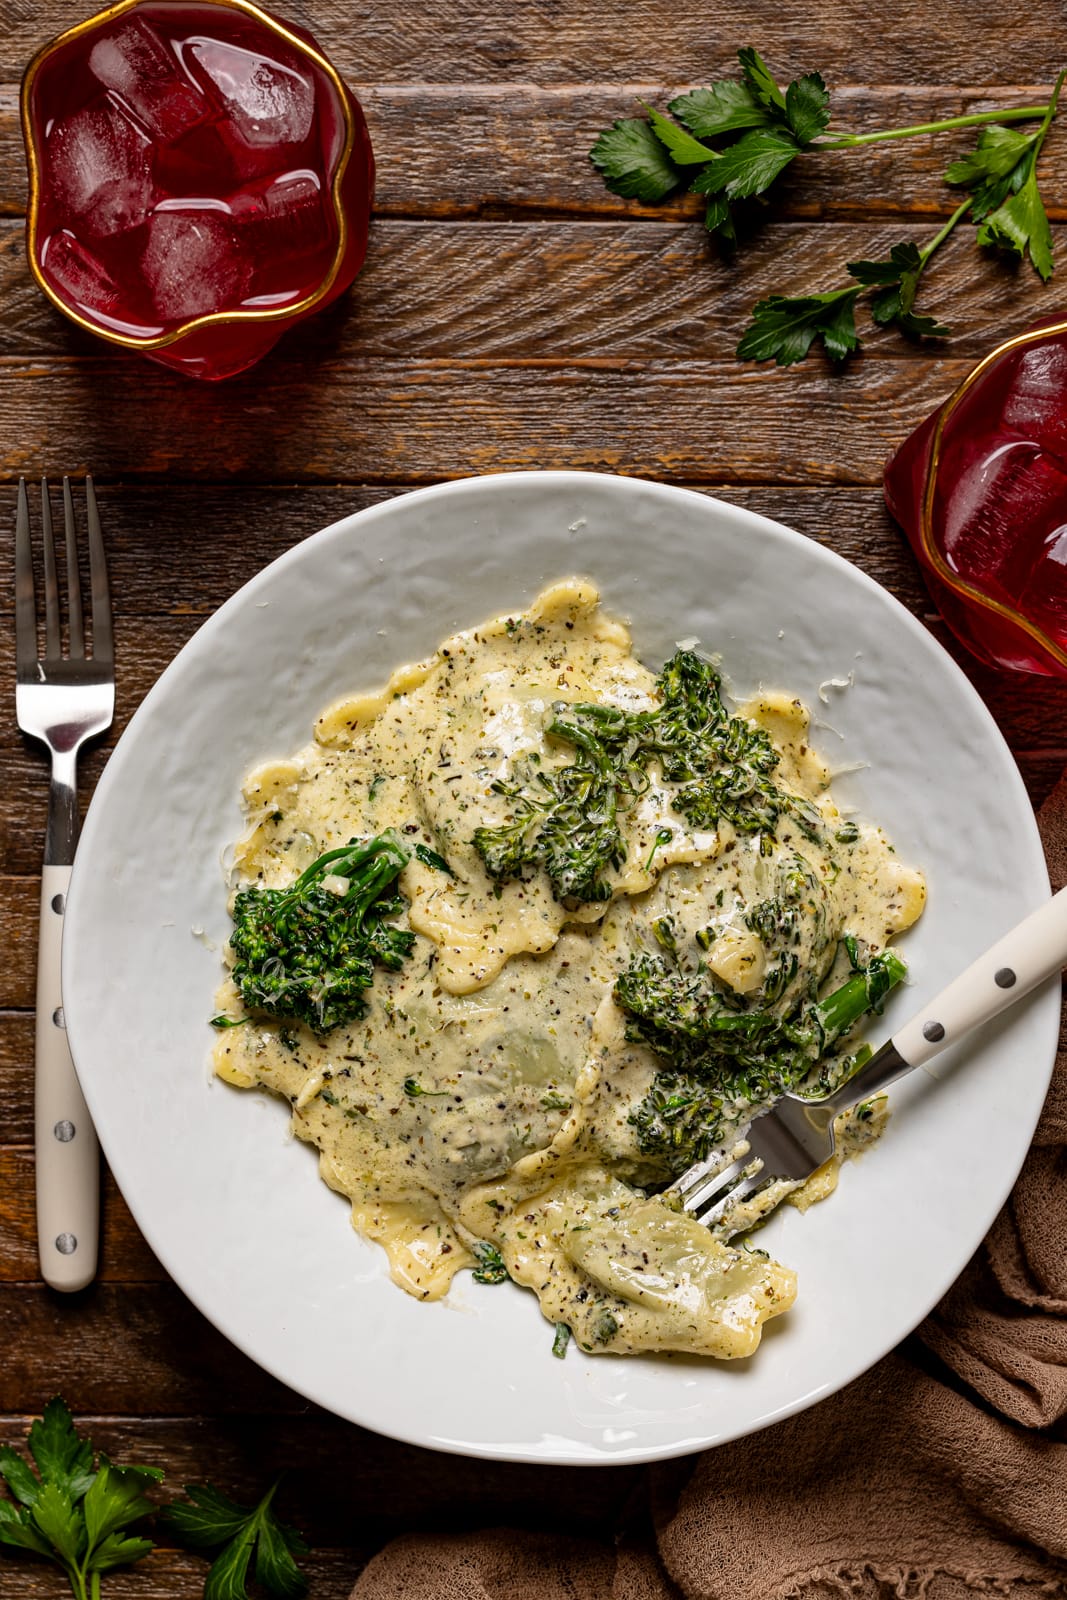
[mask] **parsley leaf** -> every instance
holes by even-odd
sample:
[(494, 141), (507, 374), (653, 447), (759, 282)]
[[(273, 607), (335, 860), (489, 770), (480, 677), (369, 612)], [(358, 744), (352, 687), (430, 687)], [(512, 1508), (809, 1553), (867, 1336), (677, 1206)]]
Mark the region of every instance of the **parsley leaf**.
[(804, 359), (815, 337), (821, 338), (826, 353), (833, 361), (841, 361), (860, 344), (854, 325), (855, 302), (861, 291), (858, 287), (793, 298), (771, 296), (757, 303), (752, 314), (753, 320), (737, 347), (738, 358), (760, 361), (774, 359), (779, 366), (791, 365)]
[(979, 228), (978, 244), (998, 247), (1021, 257), (1028, 253), (1032, 264), (1044, 282), (1053, 274), (1052, 237), (1047, 215), (1038, 190), (1035, 173), (1033, 169), (1019, 191), (986, 217)]
[(806, 146), (826, 128), (829, 120), (829, 94), (820, 73), (812, 72), (790, 83), (784, 93), (757, 51), (749, 46), (737, 52), (746, 85), (753, 99), (763, 110), (768, 121), (782, 126), (792, 134), (800, 146)]
[(1030, 140), (1029, 148), (1005, 180), (1014, 192), (986, 213), (978, 229), (977, 240), (980, 245), (991, 245), (1021, 256), (1028, 254), (1032, 264), (1044, 282), (1053, 274), (1052, 235), (1047, 215), (1038, 187), (1036, 169), (1037, 158), (1057, 109), (1059, 96), (1066, 73), (1060, 72), (1043, 123)]
[(730, 80), (720, 80), (705, 88), (698, 88), (669, 102), (669, 111), (698, 138), (711, 138), (739, 130), (768, 125), (772, 120), (766, 109), (757, 103), (748, 85)]
[(608, 188), (619, 195), (650, 203), (663, 199), (685, 181), (685, 174), (672, 160), (665, 147), (645, 119), (622, 119), (600, 134), (589, 153), (590, 159), (603, 175)]
[(905, 333), (914, 337), (943, 337), (949, 335), (951, 329), (937, 322), (936, 318), (915, 313), (913, 307), (919, 280), (929, 257), (912, 240), (893, 245), (888, 260), (861, 260), (847, 263), (847, 271), (863, 285), (880, 287), (871, 300), (871, 314), (876, 324), (894, 323)]
[(58, 1396), (48, 1403), (41, 1418), (32, 1423), (27, 1440), (37, 1473), (9, 1446), (0, 1451), (0, 1473), (15, 1500), (0, 1500), (0, 1545), (32, 1551), (62, 1567), (76, 1600), (100, 1595), (100, 1574), (136, 1561), (154, 1549), (149, 1539), (126, 1534), (125, 1529), (154, 1510), (144, 1491), (164, 1477), (160, 1469), (138, 1466), (116, 1467), (102, 1452), (94, 1471), (92, 1441), (77, 1434), (68, 1406)]
[(709, 166), (697, 175), (690, 187), (690, 192), (708, 196), (705, 217), (705, 226), (708, 232), (717, 235), (727, 246), (733, 246), (737, 240), (736, 228), (730, 204), (725, 195), (710, 192), (709, 185), (713, 180), (711, 176), (713, 169)]
[(248, 1509), (232, 1501), (209, 1484), (184, 1486), (188, 1500), (175, 1502), (163, 1511), (161, 1521), (181, 1545), (200, 1552), (218, 1551), (205, 1581), (204, 1600), (248, 1600), (247, 1581), (249, 1568), (252, 1563), (255, 1580), (276, 1600), (292, 1600), (307, 1593), (307, 1581), (293, 1558), (309, 1548), (297, 1532), (277, 1521), (271, 1504), (278, 1487), (277, 1482), (256, 1506)]
[(786, 106), (786, 99), (766, 64), (754, 47), (745, 47), (738, 51), (738, 59), (741, 64), (744, 80), (755, 101), (773, 116), (783, 117)]
[(699, 175), (704, 192), (725, 194), (729, 199), (748, 198), (765, 192), (800, 152), (800, 146), (786, 129), (770, 128), (748, 132), (722, 152), (717, 161)]
[(813, 72), (789, 84), (786, 94), (785, 114), (788, 127), (801, 146), (807, 146), (825, 129), (829, 121), (829, 93), (820, 74)]
[(678, 165), (698, 165), (717, 159), (717, 152), (692, 136), (688, 131), (646, 104), (650, 127)]
[(1012, 128), (993, 123), (981, 129), (975, 148), (970, 154), (954, 162), (947, 169), (943, 177), (948, 184), (972, 190), (971, 216), (974, 221), (979, 221), (1020, 187), (1024, 177), (1022, 164), (1032, 145), (1035, 135), (1025, 135)]

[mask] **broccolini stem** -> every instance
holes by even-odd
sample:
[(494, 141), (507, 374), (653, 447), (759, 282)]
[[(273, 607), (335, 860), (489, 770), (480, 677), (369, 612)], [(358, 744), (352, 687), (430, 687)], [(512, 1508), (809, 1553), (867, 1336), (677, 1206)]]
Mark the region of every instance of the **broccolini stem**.
[(890, 949), (873, 958), (865, 970), (850, 977), (842, 986), (819, 1002), (815, 1008), (816, 1018), (823, 1030), (826, 1044), (831, 1044), (845, 1033), (867, 1012), (880, 1012), (885, 995), (905, 977), (907, 969), (902, 960)]

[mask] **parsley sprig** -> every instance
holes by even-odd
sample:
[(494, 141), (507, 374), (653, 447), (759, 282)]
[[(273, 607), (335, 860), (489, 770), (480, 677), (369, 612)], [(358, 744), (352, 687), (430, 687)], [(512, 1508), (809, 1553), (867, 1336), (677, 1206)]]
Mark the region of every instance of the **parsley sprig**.
[(154, 1549), (151, 1539), (129, 1532), (130, 1528), (155, 1509), (144, 1492), (163, 1478), (161, 1469), (143, 1466), (116, 1466), (101, 1452), (95, 1462), (92, 1441), (78, 1434), (66, 1404), (59, 1397), (52, 1399), (30, 1427), (27, 1443), (34, 1467), (9, 1446), (0, 1450), (0, 1472), (13, 1498), (0, 1500), (0, 1544), (34, 1553), (57, 1564), (64, 1571), (76, 1600), (100, 1600), (102, 1574), (137, 1561)]
[(736, 350), (739, 357), (758, 361), (774, 359), (781, 367), (803, 360), (816, 337), (820, 338), (828, 358), (838, 363), (861, 345), (855, 326), (855, 310), (858, 298), (870, 289), (869, 308), (876, 325), (894, 325), (909, 338), (947, 337), (951, 330), (933, 317), (913, 310), (919, 281), (931, 258), (971, 207), (967, 199), (931, 240), (921, 247), (908, 240), (893, 245), (885, 259), (849, 261), (846, 270), (859, 284), (793, 298), (773, 296), (756, 303), (751, 322)]
[[(944, 337), (951, 331), (935, 317), (914, 311), (917, 285), (931, 257), (967, 213), (978, 226), (977, 242), (1028, 258), (1045, 282), (1053, 271), (1051, 231), (1036, 179), (1036, 161), (1056, 112), (1064, 74), (1060, 75), (1048, 104), (966, 114), (908, 126), (828, 137), (831, 95), (818, 71), (796, 78), (783, 89), (754, 47), (738, 51), (741, 78), (720, 80), (671, 100), (669, 117), (647, 105), (648, 119), (622, 119), (600, 134), (589, 155), (610, 190), (652, 205), (683, 189), (705, 198), (705, 226), (726, 249), (738, 242), (738, 216), (748, 202), (764, 201), (798, 156), (968, 127), (980, 128), (975, 151), (948, 167), (946, 182), (969, 189), (970, 196), (925, 247), (906, 241), (893, 246), (886, 260), (849, 262), (847, 271), (859, 284), (790, 297), (772, 295), (759, 302), (737, 349), (738, 357), (789, 365), (803, 358), (817, 338), (832, 361), (841, 361), (859, 347), (854, 315), (858, 298), (870, 289), (870, 310), (875, 324), (891, 324), (909, 338)], [(1025, 134), (1007, 124), (1041, 119), (1037, 130)]]
[(1026, 254), (1043, 281), (1047, 282), (1053, 273), (1052, 240), (1048, 218), (1038, 188), (1035, 164), (1056, 113), (1061, 90), (1066, 73), (1060, 72), (1050, 102), (1039, 128), (1028, 136), (996, 123), (982, 130), (973, 153), (950, 166), (945, 175), (946, 182), (971, 190), (970, 215), (979, 225), (977, 237), (979, 245), (996, 247), (1021, 257)]
[[(158, 1510), (145, 1492), (163, 1480), (161, 1468), (114, 1464), (102, 1451), (96, 1456), (91, 1440), (77, 1432), (68, 1406), (56, 1396), (30, 1426), (27, 1439), (30, 1461), (7, 1445), (0, 1450), (0, 1473), (11, 1498), (0, 1497), (0, 1546), (50, 1560), (65, 1572), (74, 1600), (102, 1600), (102, 1575), (137, 1562), (156, 1548), (151, 1539), (133, 1527)], [(260, 1589), (275, 1600), (295, 1600), (307, 1592), (307, 1582), (293, 1558), (308, 1549), (298, 1532), (278, 1522), (272, 1507), (277, 1483), (254, 1508), (241, 1507), (209, 1484), (186, 1486), (187, 1501), (174, 1502), (158, 1513), (158, 1525), (183, 1546), (207, 1554), (212, 1563), (205, 1580), (204, 1600), (248, 1600), (249, 1569)]]
[(214, 1557), (205, 1582), (204, 1600), (247, 1600), (247, 1581), (251, 1566), (256, 1582), (275, 1600), (294, 1600), (307, 1592), (308, 1583), (293, 1558), (309, 1549), (298, 1533), (278, 1521), (271, 1506), (278, 1486), (277, 1482), (256, 1506), (250, 1508), (238, 1505), (209, 1484), (184, 1486), (189, 1500), (172, 1502), (161, 1515), (161, 1524), (182, 1546)]

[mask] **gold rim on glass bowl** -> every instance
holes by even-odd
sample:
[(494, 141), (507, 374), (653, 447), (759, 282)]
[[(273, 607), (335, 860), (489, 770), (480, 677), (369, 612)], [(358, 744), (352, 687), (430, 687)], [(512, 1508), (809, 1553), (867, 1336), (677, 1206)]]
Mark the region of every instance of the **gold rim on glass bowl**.
[(920, 515), (920, 539), (923, 553), (938, 576), (950, 590), (1006, 621), (1022, 631), (1056, 662), (1067, 669), (1067, 651), (1047, 634), (1040, 626), (1008, 604), (989, 595), (951, 568), (933, 536), (933, 513), (944, 432), (947, 421), (982, 375), (997, 361), (1015, 350), (1067, 332), (1067, 321), (1060, 321), (1013, 336), (994, 348), (967, 374), (940, 411), (931, 441)]
[(330, 186), (339, 237), (331, 266), (313, 292), (291, 305), (261, 309), (239, 308), (200, 314), (159, 335), (143, 337), (119, 333), (88, 318), (66, 302), (47, 282), (38, 260), (37, 237), (40, 191), (40, 169), (30, 104), (38, 74), (52, 55), (82, 36), (105, 25), (142, 4), (144, 0), (122, 0), (75, 25), (42, 47), (31, 61), (22, 80), (21, 115), (29, 178), (27, 225), (27, 256), (36, 283), (54, 305), (81, 328), (124, 348), (145, 352), (170, 346), (199, 328), (230, 323), (266, 324), (293, 319), (311, 311), (330, 293), (347, 251), (348, 225), (341, 199), (341, 186), (356, 143), (356, 120), (343, 83), (334, 65), (316, 48), (248, 0), (193, 0), (200, 4), (241, 13), (260, 24), (321, 70), (334, 90), (346, 133)]

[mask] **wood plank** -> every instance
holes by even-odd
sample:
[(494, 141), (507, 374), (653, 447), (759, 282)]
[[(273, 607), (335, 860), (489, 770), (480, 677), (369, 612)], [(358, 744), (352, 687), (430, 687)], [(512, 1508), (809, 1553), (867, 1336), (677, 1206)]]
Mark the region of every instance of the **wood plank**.
[[(598, 81), (537, 89), (518, 82), (499, 87), (484, 83), (353, 84), (365, 108), (378, 163), (375, 208), (377, 216), (442, 217), (492, 217), (524, 215), (617, 216), (701, 216), (703, 205), (687, 195), (659, 208), (642, 208), (609, 192), (587, 157), (596, 136), (616, 119), (640, 114), (641, 101), (664, 107), (679, 85), (643, 76), (611, 86)], [(949, 215), (956, 202), (941, 180), (947, 164), (974, 144), (973, 130), (954, 130), (854, 149), (802, 156), (775, 190), (774, 216), (787, 218), (902, 217), (931, 220)], [(842, 133), (923, 124), (927, 121), (1006, 106), (1043, 103), (1051, 89), (1050, 77), (1038, 77), (993, 91), (986, 87), (886, 86), (842, 89), (834, 99)], [(25, 166), (15, 84), (0, 86), (0, 213), (19, 214), (25, 209)], [(1067, 159), (1063, 139), (1053, 139), (1042, 154), (1041, 166), (1054, 218), (1064, 220), (1062, 177)]]
[[(204, 1560), (193, 1554), (159, 1549), (133, 1567), (107, 1574), (105, 1600), (203, 1600), (205, 1578), (208, 1568)], [(316, 1549), (299, 1561), (316, 1600), (347, 1600), (362, 1567), (379, 1546), (369, 1539), (363, 1547), (340, 1549)], [(60, 1569), (30, 1557), (17, 1556), (5, 1547), (0, 1555), (4, 1600), (55, 1600), (62, 1594)]]
[[(358, 482), (297, 485), (282, 483), (218, 484), (169, 481), (164, 485), (104, 481), (96, 479), (117, 615), (116, 626), (128, 630), (130, 647), (145, 658), (159, 629), (159, 654), (165, 662), (197, 625), (265, 565), (308, 536), (338, 520), (403, 493), (408, 484), (392, 489)], [(867, 572), (917, 614), (932, 607), (907, 546), (885, 508), (880, 487), (743, 486), (719, 481), (706, 486), (683, 482), (679, 485), (751, 509), (834, 549)], [(0, 539), (0, 697), (11, 666), (14, 568), (12, 541)], [(0, 481), (0, 528), (10, 527), (14, 515), (16, 483)], [(128, 697), (135, 704), (145, 687), (139, 676)], [(0, 738), (9, 727), (0, 717)]]
[[(833, 86), (870, 79), (887, 84), (930, 81), (952, 84), (983, 83), (993, 68), (1000, 83), (1043, 82), (1051, 70), (1049, 41), (1027, 0), (1008, 0), (998, 6), (951, 0), (918, 16), (908, 0), (888, 0), (878, 9), (876, 25), (849, 0), (824, 0), (817, 10), (726, 0), (711, 12), (697, 0), (679, 0), (667, 10), (646, 0), (620, 0), (611, 6), (576, 0), (503, 9), (493, 0), (425, 0), (399, 8), (389, 0), (367, 0), (355, 19), (345, 8), (322, 0), (289, 0), (280, 11), (310, 29), (350, 82), (554, 83), (602, 78), (622, 83), (652, 76), (680, 83), (734, 73), (736, 48), (755, 43), (781, 78), (818, 67)], [(66, 0), (14, 0), (0, 44), (0, 76), (17, 82), (32, 52), (83, 15)]]
[(119, 1284), (98, 1280), (76, 1295), (57, 1295), (38, 1281), (0, 1285), (0, 1338), (6, 1356), (0, 1377), (0, 1413), (41, 1408), (52, 1393), (61, 1393), (75, 1411), (138, 1413), (145, 1409), (173, 1416), (254, 1411), (289, 1413), (303, 1409), (304, 1402), (231, 1346), (170, 1282)]
[[(253, 1503), (277, 1477), (283, 1478), (277, 1501), (283, 1518), (294, 1523), (316, 1547), (345, 1546), (357, 1554), (412, 1526), (461, 1529), (503, 1522), (516, 1526), (552, 1526), (573, 1534), (607, 1533), (642, 1474), (640, 1467), (555, 1467), (448, 1457), (367, 1432), (303, 1401), (299, 1411), (176, 1416), (145, 1415), (139, 1403), (125, 1416), (114, 1408), (101, 1415), (66, 1394), (78, 1426), (113, 1459), (161, 1467), (167, 1476), (152, 1497), (164, 1502), (179, 1495), (184, 1484), (209, 1480), (242, 1503)], [(0, 1443), (23, 1449), (28, 1420), (16, 1415), (0, 1418)], [(31, 1414), (40, 1408), (32, 1401), (20, 1409)]]
[[(642, 360), (730, 355), (759, 300), (770, 294), (816, 292), (842, 285), (849, 259), (884, 257), (902, 239), (921, 245), (930, 233), (926, 226), (894, 223), (769, 224), (733, 264), (719, 257), (699, 222), (422, 222), (378, 219), (366, 265), (354, 290), (338, 307), (304, 324), (299, 337), (283, 341), (276, 360), (310, 365), (342, 359), (425, 359), (609, 357)], [(920, 305), (952, 325), (952, 339), (942, 344), (911, 342), (872, 323), (861, 302), (856, 325), (872, 354), (921, 364), (940, 351), (977, 361), (995, 342), (1055, 314), (1055, 291), (1029, 270), (1014, 270), (975, 248), (970, 231), (953, 240), (924, 280)], [(21, 221), (0, 221), (0, 299), (8, 308), (0, 328), (0, 356), (100, 358), (101, 343), (66, 320), (41, 293), (24, 265)]]
[(794, 369), (739, 364), (733, 359), (636, 362), (608, 357), (504, 363), (358, 359), (323, 362), (313, 367), (272, 358), (250, 373), (218, 385), (188, 383), (139, 358), (106, 355), (84, 360), (4, 358), (0, 363), (0, 475), (62, 468), (78, 475), (90, 466), (99, 477), (262, 482), (265, 473), (280, 481), (374, 480), (388, 485), (544, 466), (614, 471), (702, 484), (879, 485), (885, 458), (961, 380), (971, 363), (935, 354), (918, 364), (862, 353), (845, 375), (831, 372), (820, 355)]

